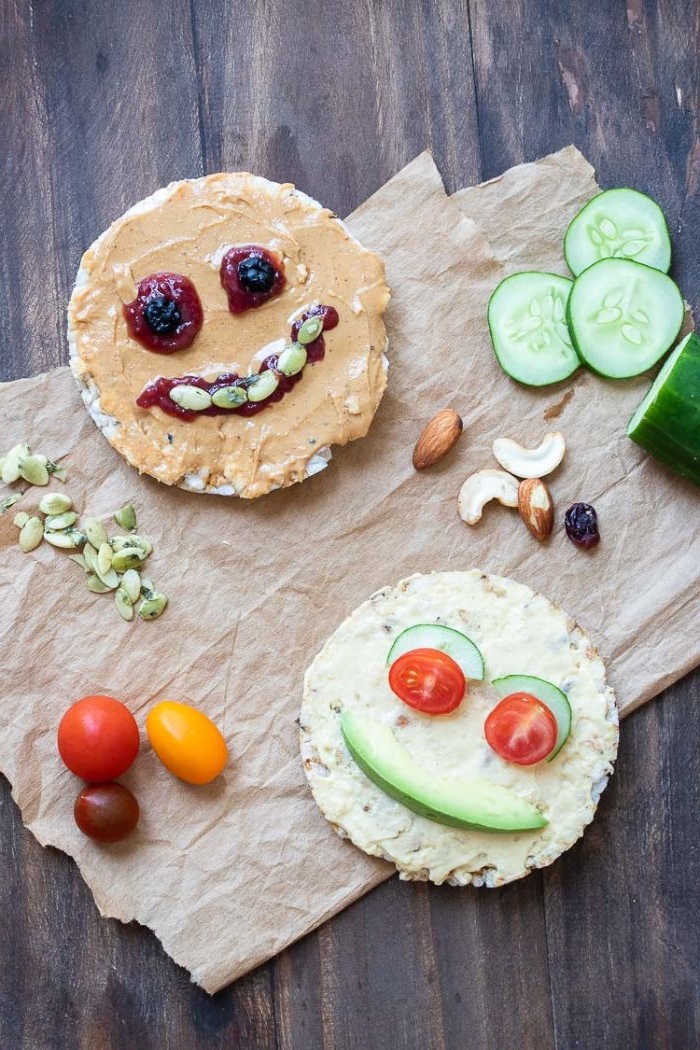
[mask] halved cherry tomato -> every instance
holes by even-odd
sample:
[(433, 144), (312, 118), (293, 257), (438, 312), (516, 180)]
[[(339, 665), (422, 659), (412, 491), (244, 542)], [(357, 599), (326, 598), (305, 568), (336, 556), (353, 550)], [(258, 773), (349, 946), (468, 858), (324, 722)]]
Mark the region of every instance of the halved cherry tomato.
[(207, 784), (221, 773), (228, 759), (227, 745), (217, 726), (202, 712), (186, 704), (168, 700), (157, 703), (151, 710), (146, 718), (146, 731), (154, 751), (166, 768), (177, 777), (191, 784)]
[(406, 704), (427, 714), (446, 714), (456, 709), (464, 697), (466, 686), (465, 677), (459, 665), (445, 652), (429, 648), (418, 648), (402, 654), (392, 664), (389, 671), (389, 685), (393, 692)]
[(524, 692), (516, 692), (504, 698), (490, 713), (485, 722), (485, 737), (492, 749), (504, 760), (521, 765), (532, 765), (546, 757), (554, 748), (557, 736), (557, 723), (550, 709), (534, 696)]
[(138, 754), (140, 739), (137, 723), (128, 708), (121, 701), (105, 696), (86, 696), (73, 704), (64, 714), (59, 724), (57, 739), (59, 753), (68, 769), (76, 775), (89, 782), (108, 781), (121, 776), (132, 764)]

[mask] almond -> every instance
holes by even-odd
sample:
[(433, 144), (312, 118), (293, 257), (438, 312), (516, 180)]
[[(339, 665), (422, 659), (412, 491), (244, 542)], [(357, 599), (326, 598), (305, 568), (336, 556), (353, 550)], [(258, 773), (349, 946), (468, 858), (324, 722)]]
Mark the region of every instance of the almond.
[(415, 446), (413, 453), (413, 465), (416, 470), (421, 470), (436, 463), (446, 455), (454, 446), (462, 433), (463, 425), (461, 417), (452, 409), (443, 409), (434, 416), (425, 426)]
[(554, 518), (554, 509), (551, 494), (546, 484), (539, 478), (521, 480), (518, 491), (518, 509), (521, 517), (531, 534), (540, 542), (546, 540), (552, 533)]

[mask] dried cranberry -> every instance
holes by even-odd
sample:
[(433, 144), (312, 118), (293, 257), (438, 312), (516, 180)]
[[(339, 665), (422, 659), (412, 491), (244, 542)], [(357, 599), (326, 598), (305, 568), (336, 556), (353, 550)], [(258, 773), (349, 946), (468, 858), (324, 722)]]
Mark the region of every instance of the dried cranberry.
[(129, 335), (146, 348), (155, 352), (168, 354), (191, 346), (203, 324), (203, 309), (197, 292), (192, 282), (183, 275), (163, 272), (150, 275), (139, 282), (135, 299), (124, 306), (124, 314)]
[(565, 527), (567, 535), (574, 544), (585, 549), (589, 549), (597, 545), (600, 541), (596, 511), (591, 505), (579, 502), (574, 504), (565, 512)]
[(236, 314), (258, 307), (283, 290), (286, 282), (283, 264), (280, 258), (263, 247), (251, 245), (230, 248), (221, 261), (220, 274), (221, 283), (227, 294), (230, 312)]

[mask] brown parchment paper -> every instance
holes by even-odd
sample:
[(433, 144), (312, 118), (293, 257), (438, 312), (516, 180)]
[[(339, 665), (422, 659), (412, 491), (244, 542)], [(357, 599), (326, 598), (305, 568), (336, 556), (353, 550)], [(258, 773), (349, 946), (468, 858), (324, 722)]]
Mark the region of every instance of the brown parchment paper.
[[(166, 615), (152, 623), (123, 623), (107, 597), (85, 591), (81, 570), (48, 545), (22, 556), (11, 520), (18, 509), (30, 509), (45, 490), (34, 490), (0, 519), (1, 652), (0, 761), (27, 825), (38, 838), (74, 856), (103, 914), (147, 923), (198, 984), (211, 992), (260, 963), (393, 873), (393, 867), (365, 856), (333, 833), (312, 802), (298, 757), (297, 719), (304, 669), (332, 629), (376, 588), (417, 571), (479, 567), (515, 577), (543, 591), (575, 615), (603, 652), (624, 713), (644, 701), (700, 661), (700, 646), (693, 631), (699, 569), (696, 492), (642, 455), (624, 436), (625, 421), (647, 385), (645, 379), (614, 386), (583, 374), (554, 392), (524, 391), (503, 376), (493, 359), (485, 323), (487, 298), (505, 271), (522, 267), (562, 269), (561, 238), (568, 219), (595, 188), (591, 169), (576, 151), (568, 150), (448, 200), (429, 154), (416, 159), (351, 216), (349, 225), (364, 244), (384, 254), (393, 295), (388, 317), (391, 365), (388, 390), (368, 438), (336, 453), (328, 469), (309, 481), (251, 504), (169, 490), (135, 474), (109, 446), (86, 415), (67, 369), (0, 387), (2, 448), (24, 439), (53, 458), (63, 457), (74, 503), (94, 515), (107, 515), (131, 498), (139, 514), (139, 530), (155, 544), (148, 572), (172, 600)], [(184, 785), (167, 774), (146, 745), (124, 780), (139, 796), (143, 816), (136, 834), (124, 843), (98, 848), (73, 827), (72, 804), (79, 785), (55, 754), (55, 729), (66, 705), (83, 694), (101, 692), (124, 698), (141, 722), (156, 698), (185, 699), (206, 711), (223, 728), (233, 756), (224, 776), (205, 789)], [(574, 550), (560, 532), (542, 547), (529, 536), (514, 511), (489, 506), (480, 526), (470, 530), (456, 515), (456, 493), (467, 472), (494, 464), (490, 442), (505, 434), (533, 444), (553, 425), (562, 428), (568, 440), (568, 458), (550, 482), (560, 511), (576, 498), (592, 501), (599, 510), (604, 542), (590, 556)], [(448, 460), (418, 476), (411, 467), (411, 449), (424, 422), (437, 408), (451, 404), (465, 417), (465, 434)], [(556, 421), (544, 421), (571, 393)]]

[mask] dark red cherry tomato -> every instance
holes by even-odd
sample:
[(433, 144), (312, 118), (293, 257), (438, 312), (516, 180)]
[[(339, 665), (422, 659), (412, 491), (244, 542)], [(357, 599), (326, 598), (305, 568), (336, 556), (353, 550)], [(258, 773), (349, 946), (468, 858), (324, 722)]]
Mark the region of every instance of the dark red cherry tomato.
[(458, 664), (444, 652), (428, 648), (418, 648), (405, 653), (396, 659), (389, 669), (389, 685), (393, 692), (406, 704), (427, 714), (446, 714), (457, 708), (464, 697), (466, 685), (464, 674)]
[(129, 835), (138, 824), (140, 813), (138, 801), (129, 789), (117, 782), (87, 785), (77, 796), (74, 806), (74, 816), (77, 826), (86, 836), (103, 843), (110, 843), (120, 841)]
[(535, 764), (547, 756), (554, 748), (557, 736), (557, 723), (550, 709), (533, 695), (523, 692), (518, 692), (505, 697), (489, 714), (485, 723), (485, 737), (492, 749), (502, 758), (515, 764), (524, 765)]
[(120, 776), (131, 766), (138, 752), (140, 739), (137, 723), (128, 708), (118, 700), (105, 696), (86, 696), (72, 705), (64, 714), (58, 727), (58, 750), (65, 764), (71, 772), (89, 782), (112, 780)]

